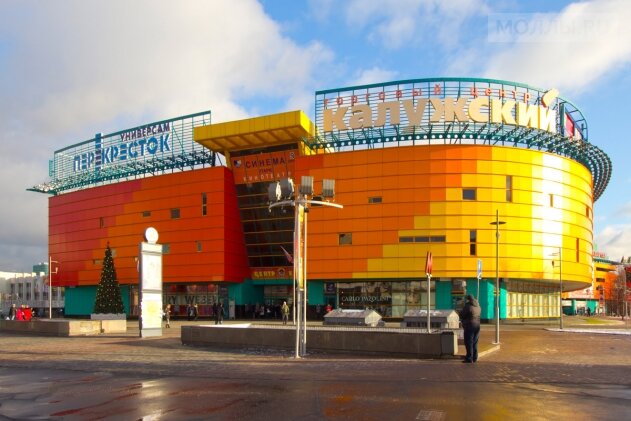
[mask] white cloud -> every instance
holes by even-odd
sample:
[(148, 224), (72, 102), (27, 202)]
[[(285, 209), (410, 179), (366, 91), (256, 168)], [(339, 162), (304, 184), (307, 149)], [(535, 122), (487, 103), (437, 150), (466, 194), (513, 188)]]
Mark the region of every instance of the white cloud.
[[(43, 195), (24, 191), (28, 187), (47, 179), (47, 160), (51, 158), (54, 150), (91, 138), (96, 132), (108, 133), (144, 123), (210, 109), (215, 122), (247, 117), (252, 107), (248, 101), (260, 98), (270, 98), (280, 108), (264, 110), (270, 113), (282, 110), (300, 108), (308, 111), (313, 105), (313, 87), (317, 70), (332, 61), (332, 52), (317, 42), (302, 46), (283, 36), (276, 22), (269, 18), (256, 0), (194, 1), (181, 2), (140, 0), (132, 2), (117, 0), (109, 1), (79, 0), (59, 2), (25, 1), (5, 2), (0, 19), (0, 121), (3, 146), (0, 192), (5, 204), (0, 210), (1, 229), (0, 252), (11, 253), (25, 269), (47, 257), (47, 204)], [(33, 250), (45, 251), (42, 257), (33, 255)]]
[(566, 91), (578, 91), (611, 71), (628, 65), (631, 61), (631, 3), (626, 0), (601, 0), (572, 3), (557, 14), (548, 14), (490, 15), (489, 40), (492, 42), (499, 39), (496, 22), (501, 21), (511, 42), (491, 44), (500, 52), (489, 57), (485, 72), (486, 77), (510, 80), (526, 80), (530, 83), (542, 87), (556, 87)]
[(631, 256), (631, 224), (627, 224), (625, 225), (610, 225), (595, 234), (594, 239), (597, 249), (607, 254), (611, 260), (618, 261), (624, 256)]
[(352, 85), (360, 85), (376, 83), (396, 79), (398, 73), (395, 71), (388, 70), (377, 67), (373, 67), (373, 68), (362, 70), (353, 78)]
[(354, 0), (346, 3), (346, 19), (349, 26), (359, 28), (368, 28), (368, 38), (376, 44), (381, 44), (387, 48), (398, 49), (410, 43), (436, 41), (443, 46), (453, 47), (458, 43), (462, 30), (461, 24), (470, 17), (485, 13), (488, 9), (484, 0), (454, 0), (450, 1), (434, 0)]

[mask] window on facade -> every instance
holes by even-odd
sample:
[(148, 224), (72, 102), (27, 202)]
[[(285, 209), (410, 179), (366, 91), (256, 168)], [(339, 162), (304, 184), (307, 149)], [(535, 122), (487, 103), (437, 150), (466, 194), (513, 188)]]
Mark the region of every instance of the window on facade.
[(476, 189), (468, 188), (466, 188), (462, 190), (462, 199), (465, 200), (476, 200)]
[(586, 217), (589, 218), (590, 218), (590, 210), (589, 206), (586, 206)]
[(348, 245), (352, 244), (352, 233), (340, 233), (339, 236), (339, 245)]
[(171, 219), (179, 219), (180, 217), (180, 209), (178, 208), (172, 208), (171, 211)]
[(168, 243), (164, 243), (162, 246), (162, 250), (163, 254), (169, 254), (170, 252), (170, 244)]
[(474, 257), (477, 253), (476, 244), (477, 246), (477, 230), (470, 230), (470, 255)]
[(144, 218), (152, 216), (151, 215), (151, 211), (143, 211), (142, 213), (142, 217)]
[(200, 241), (196, 241), (196, 246), (197, 252), (201, 252), (202, 250), (202, 242)]
[(202, 208), (202, 216), (206, 216), (207, 214), (207, 195), (205, 192), (201, 194)]
[(369, 197), (368, 199), (368, 203), (382, 203), (382, 197), (380, 196), (378, 197)]
[(99, 220), (99, 224), (100, 228), (103, 228), (105, 226), (105, 222), (104, 217), (100, 217)]
[(513, 176), (509, 175), (507, 176), (506, 177), (506, 201), (509, 202), (513, 202), (512, 177)]
[(399, 237), (399, 242), (402, 243), (442, 243), (446, 242), (446, 236), (442, 235), (437, 236), (403, 236)]
[(549, 194), (549, 205), (550, 207), (554, 207), (554, 196), (553, 194)]
[(576, 262), (579, 262), (580, 260), (580, 242), (579, 238), (576, 238)]

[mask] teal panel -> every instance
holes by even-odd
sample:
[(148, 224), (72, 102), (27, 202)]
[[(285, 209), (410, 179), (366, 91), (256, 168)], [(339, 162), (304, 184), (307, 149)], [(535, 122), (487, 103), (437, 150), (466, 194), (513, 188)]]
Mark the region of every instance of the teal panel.
[(435, 285), (436, 290), (435, 297), (435, 309), (453, 309), (452, 298), (451, 292), (452, 292), (452, 282), (436, 282)]
[(262, 285), (256, 285), (250, 280), (246, 280), (245, 282), (236, 284), (228, 284), (228, 293), (230, 298), (235, 300), (236, 305), (240, 305), (262, 303), (264, 299), (263, 294), (264, 290)]
[[(96, 295), (96, 286), (85, 286), (81, 287), (65, 288), (65, 303), (64, 314), (67, 316), (89, 316), (92, 314), (94, 307)], [(121, 285), (121, 291), (122, 299), (126, 315), (129, 315), (130, 301), (130, 287), (127, 285)]]
[(65, 303), (64, 314), (67, 316), (88, 316), (93, 312), (96, 294), (96, 286), (82, 286), (84, 287), (65, 288)]
[(507, 315), (507, 304), (506, 306), (508, 294), (506, 286), (506, 284), (500, 281), (500, 319), (506, 319)]
[[(494, 308), (495, 304), (494, 300), (495, 280), (483, 279), (480, 282), (479, 301), (481, 308), (481, 319), (486, 320), (493, 320), (495, 315)], [(468, 282), (467, 292), (469, 293), (469, 285), (475, 283), (474, 290), (477, 289), (477, 279), (474, 279), (475, 282)], [(500, 317), (501, 315), (502, 300), (500, 300)]]
[(324, 281), (307, 281), (307, 299), (309, 305), (316, 305), (320, 304), (322, 305), (326, 304), (324, 293)]
[(250, 280), (251, 283), (256, 286), (273, 285), (292, 285), (294, 280), (290, 279), (264, 279), (262, 280)]

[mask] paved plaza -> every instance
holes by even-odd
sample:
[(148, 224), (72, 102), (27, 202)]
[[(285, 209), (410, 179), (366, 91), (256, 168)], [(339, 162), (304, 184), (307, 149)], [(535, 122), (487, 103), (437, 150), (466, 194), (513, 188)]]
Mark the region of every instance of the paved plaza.
[(0, 420), (329, 420), (595, 420), (631, 420), (631, 326), (613, 320), (595, 324), (580, 318), (567, 318), (564, 331), (558, 331), (558, 322), (501, 324), (500, 347), (494, 346), (495, 328), (492, 324), (483, 326), (480, 346), (481, 356), (478, 364), (461, 364), (459, 359), (422, 360), (312, 353), (301, 359), (293, 359), (293, 352), (268, 349), (222, 350), (182, 346), (179, 335), (181, 325), (209, 322), (174, 321), (161, 338), (138, 338), (137, 322), (129, 321), (127, 334), (63, 338), (0, 333)]

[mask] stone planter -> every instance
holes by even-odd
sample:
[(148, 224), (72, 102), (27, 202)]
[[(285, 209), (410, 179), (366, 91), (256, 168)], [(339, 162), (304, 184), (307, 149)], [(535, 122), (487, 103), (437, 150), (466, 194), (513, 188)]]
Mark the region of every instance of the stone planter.
[(97, 320), (101, 322), (101, 333), (127, 333), (127, 327), (126, 314), (113, 314), (91, 314), (91, 320)]
[(105, 314), (101, 313), (95, 314), (97, 313), (93, 313), (92, 315), (91, 313), (91, 319), (94, 320), (126, 320), (126, 314), (124, 313), (115, 314), (113, 313), (109, 313)]

